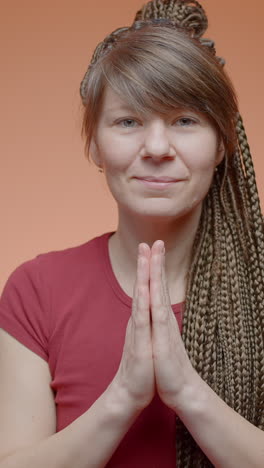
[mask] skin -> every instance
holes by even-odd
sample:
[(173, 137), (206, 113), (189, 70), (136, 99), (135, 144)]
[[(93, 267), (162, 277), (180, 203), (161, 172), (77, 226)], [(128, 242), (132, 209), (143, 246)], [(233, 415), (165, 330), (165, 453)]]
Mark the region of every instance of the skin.
[[(209, 190), (216, 165), (220, 162), (224, 154), (224, 149), (219, 140), (217, 132), (205, 115), (186, 109), (174, 109), (166, 117), (155, 114), (141, 116), (135, 113), (111, 88), (107, 88), (105, 94), (101, 113), (92, 145), (92, 158), (97, 165), (103, 168), (109, 188), (118, 205), (119, 221), (117, 232), (110, 239), (109, 245), (112, 263), (116, 270), (122, 265), (121, 274), (135, 279), (133, 291), (133, 310), (128, 325), (122, 360), (116, 379), (121, 387), (125, 387), (132, 398), (142, 408), (149, 404), (154, 395), (156, 388), (162, 401), (169, 407), (177, 409), (177, 397), (189, 382), (198, 377), (191, 365), (185, 350), (171, 305), (169, 283), (176, 289), (179, 284), (182, 293), (185, 277), (190, 261), (189, 254), (200, 217), (203, 200)], [(137, 181), (134, 177), (143, 175), (168, 176), (183, 180), (163, 191), (150, 190)], [(171, 260), (166, 266), (165, 255), (162, 251), (168, 243), (170, 249), (166, 257)]]
[(163, 241), (156, 241), (151, 250), (147, 244), (140, 244), (138, 250), (137, 275), (134, 290), (132, 313), (128, 323), (123, 353), (119, 370), (114, 380), (121, 388), (125, 388), (132, 401), (141, 409), (145, 407), (151, 402), (156, 390), (164, 403), (172, 409), (177, 410), (177, 397), (180, 401), (185, 388), (192, 382), (200, 379), (192, 367), (183, 344), (176, 319), (170, 304), (170, 299), (167, 285), (165, 269), (165, 250)]
[[(123, 389), (136, 409), (140, 411), (149, 404), (156, 390), (165, 405), (173, 409), (178, 415), (212, 463), (218, 468), (253, 467), (260, 468), (264, 464), (263, 433), (226, 405), (200, 377), (193, 368), (185, 350), (171, 305), (169, 289), (169, 274), (166, 270), (165, 247), (174, 236), (174, 250), (170, 244), (169, 256), (173, 256), (177, 266), (183, 265), (181, 250), (186, 256), (188, 265), (188, 250), (193, 239), (186, 227), (192, 227), (195, 234), (203, 200), (209, 189), (215, 167), (224, 157), (224, 148), (214, 128), (203, 115), (191, 112), (191, 117), (195, 117), (196, 123), (185, 128), (186, 120), (182, 121), (182, 117), (190, 117), (190, 110), (178, 110), (166, 119), (153, 114), (147, 119), (124, 114), (124, 103), (109, 89), (105, 97), (103, 109), (94, 142), (94, 160), (104, 168), (109, 187), (118, 204), (119, 222), (117, 233), (120, 249), (115, 255), (123, 255), (122, 260), (127, 260), (121, 245), (130, 247), (133, 256), (133, 242), (138, 243), (137, 248), (138, 257), (134, 288), (132, 313), (128, 323), (123, 353), (119, 369), (109, 388)], [(147, 191), (133, 180), (133, 175), (147, 174), (166, 175), (185, 178), (184, 183), (161, 194)], [(163, 234), (162, 240), (156, 240), (157, 232)]]
[[(136, 271), (137, 248), (140, 243), (145, 243), (150, 246), (160, 238), (166, 246), (166, 267), (169, 289), (173, 302), (184, 300), (187, 273), (190, 262), (190, 254), (201, 213), (202, 203), (210, 187), (215, 169), (224, 156), (224, 146), (215, 129), (205, 115), (186, 109), (175, 109), (166, 117), (153, 114), (143, 117), (134, 113), (111, 88), (107, 88), (104, 96), (102, 109), (95, 134), (91, 144), (91, 157), (99, 167), (103, 167), (108, 186), (117, 203), (118, 213), (118, 226), (116, 232), (109, 240), (109, 249), (112, 266), (117, 278), (122, 278), (124, 290), (132, 297)], [(183, 180), (164, 191), (151, 191), (138, 182), (134, 177), (147, 175), (176, 177)]]
[[(110, 189), (117, 201), (119, 213), (119, 223), (114, 242), (109, 246), (113, 261), (120, 257), (125, 266), (124, 271), (132, 274), (133, 290), (132, 311), (127, 327), (123, 351), (118, 371), (104, 392), (88, 410), (61, 431), (56, 434), (56, 408), (50, 385), (51, 377), (48, 363), (0, 329), (0, 372), (1, 376), (0, 397), (0, 468), (7, 468), (71, 468), (104, 467), (139, 414), (151, 401), (156, 390), (164, 404), (175, 411), (215, 467), (220, 468), (260, 468), (264, 466), (264, 433), (229, 408), (199, 376), (193, 368), (186, 353), (172, 308), (169, 287), (174, 265), (180, 277), (184, 268), (188, 263), (188, 253), (199, 218), (202, 200), (209, 188), (215, 166), (221, 158), (216, 131), (207, 121), (182, 129), (177, 116), (170, 116), (165, 120), (155, 114), (144, 120), (140, 120), (132, 130), (114, 123), (107, 110), (110, 104), (121, 104), (109, 89), (93, 144), (93, 157), (97, 164), (103, 166)], [(186, 176), (185, 182), (167, 191), (154, 193), (141, 188), (132, 176), (146, 174)], [(124, 119), (124, 109), (116, 113)], [(179, 282), (175, 282), (174, 289), (178, 289)], [(162, 253), (165, 245), (167, 255)]]

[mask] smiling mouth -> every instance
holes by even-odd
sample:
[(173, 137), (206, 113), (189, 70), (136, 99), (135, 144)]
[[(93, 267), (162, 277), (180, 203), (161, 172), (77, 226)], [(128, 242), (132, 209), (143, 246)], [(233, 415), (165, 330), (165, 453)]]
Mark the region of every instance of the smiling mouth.
[(174, 182), (178, 180), (175, 178), (170, 177), (166, 176), (157, 177), (149, 176), (142, 176), (140, 177), (136, 177), (137, 179), (149, 181), (154, 182)]
[(154, 189), (163, 189), (171, 187), (176, 184), (182, 181), (180, 181), (175, 180), (169, 181), (163, 182), (165, 181), (151, 181), (143, 179), (135, 179), (146, 187), (148, 187)]

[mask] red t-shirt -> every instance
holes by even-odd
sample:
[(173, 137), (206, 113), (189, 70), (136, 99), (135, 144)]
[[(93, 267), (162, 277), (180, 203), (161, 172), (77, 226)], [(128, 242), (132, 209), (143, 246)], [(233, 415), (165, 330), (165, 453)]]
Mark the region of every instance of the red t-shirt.
[[(85, 412), (105, 390), (114, 377), (119, 365), (123, 348), (127, 323), (131, 313), (132, 299), (123, 291), (114, 274), (109, 257), (108, 240), (113, 232), (108, 232), (81, 245), (63, 250), (41, 254), (17, 267), (7, 280), (0, 301), (0, 326), (24, 345), (48, 362), (52, 378), (51, 385), (56, 403), (57, 421), (57, 431), (60, 431)], [(151, 403), (140, 415), (123, 439), (107, 465), (108, 468), (127, 467), (136, 468), (176, 468), (175, 413), (163, 404), (157, 394)], [(181, 330), (184, 303), (172, 306)]]

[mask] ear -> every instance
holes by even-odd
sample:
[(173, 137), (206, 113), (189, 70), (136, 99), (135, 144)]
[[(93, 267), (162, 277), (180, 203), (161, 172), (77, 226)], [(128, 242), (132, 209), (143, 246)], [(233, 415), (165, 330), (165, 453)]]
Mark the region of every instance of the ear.
[(216, 162), (215, 166), (218, 166), (222, 161), (225, 155), (226, 150), (223, 141), (222, 137), (219, 138), (219, 139), (217, 151), (216, 159), (215, 163)]
[(94, 138), (95, 137), (92, 137), (90, 145), (89, 152), (93, 161), (97, 166), (101, 168), (102, 166), (101, 161), (99, 155), (98, 147), (96, 142)]

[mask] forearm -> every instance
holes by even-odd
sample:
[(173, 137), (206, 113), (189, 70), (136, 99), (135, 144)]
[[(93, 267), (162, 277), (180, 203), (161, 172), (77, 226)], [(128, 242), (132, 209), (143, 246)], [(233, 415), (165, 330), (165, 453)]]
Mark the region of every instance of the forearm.
[(182, 397), (178, 402), (177, 413), (180, 418), (194, 438), (200, 447), (216, 468), (263, 468), (264, 464), (264, 432), (257, 428), (242, 417), (223, 402), (204, 381), (198, 375), (194, 384), (190, 384), (186, 389)]
[(105, 466), (129, 428), (135, 420), (140, 412), (140, 410), (135, 409), (121, 390), (110, 387), (90, 408), (90, 409), (63, 430), (55, 434), (35, 445), (16, 452), (0, 462), (0, 468), (36, 468), (37, 465), (40, 468), (82, 468), (100, 468)]

